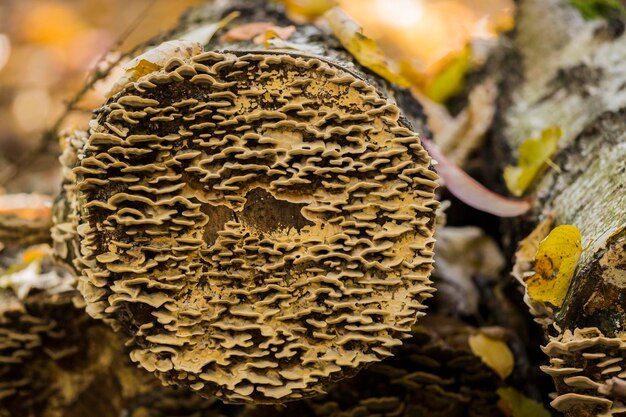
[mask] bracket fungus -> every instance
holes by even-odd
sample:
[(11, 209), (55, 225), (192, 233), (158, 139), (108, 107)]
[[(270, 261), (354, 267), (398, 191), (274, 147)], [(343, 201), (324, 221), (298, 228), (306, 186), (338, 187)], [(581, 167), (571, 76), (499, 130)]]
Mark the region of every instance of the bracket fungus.
[(409, 333), (432, 291), (429, 278), (433, 260), (436, 176), (430, 158), (394, 101), (351, 71), (321, 58), (283, 52), (225, 52), (171, 58), (164, 66), (126, 85), (97, 111), (88, 134), (73, 139), (80, 144), (71, 174), (75, 182), (68, 207), (77, 231), (73, 245), (78, 248), (74, 264), (81, 273), (79, 284), (90, 314), (131, 335), (132, 359), (167, 383), (186, 386), (204, 396), (216, 396), (227, 402), (279, 403), (321, 394), (329, 383), (355, 375), (364, 366), (387, 358)]
[(622, 334), (612, 337), (605, 335), (597, 328), (581, 328), (573, 331), (567, 330), (550, 340), (543, 350), (550, 358), (550, 365), (543, 366), (542, 370), (553, 377), (558, 393), (551, 405), (559, 411), (572, 416), (614, 416), (626, 414), (626, 396), (624, 391), (626, 374), (624, 363), (626, 348), (626, 336)]
[(279, 406), (258, 406), (241, 416), (250, 417), (281, 417), (285, 416), (316, 417), (345, 417), (378, 416), (413, 417), (417, 416), (440, 417), (500, 417), (504, 415), (498, 406), (499, 398), (496, 392), (501, 383), (497, 374), (472, 353), (468, 345), (468, 337), (476, 330), (457, 320), (429, 315), (414, 327), (414, 337), (406, 341), (393, 357), (369, 367), (350, 380), (341, 381), (331, 386), (327, 394), (303, 401), (294, 402)]
[[(141, 369), (131, 362), (122, 337), (100, 321), (90, 318), (84, 311), (80, 295), (71, 285), (75, 280), (74, 275), (54, 265), (48, 245), (29, 246), (14, 246), (3, 251), (0, 260), (0, 417), (120, 417), (221, 417), (238, 414), (240, 406), (226, 406), (216, 399), (205, 399), (189, 391), (164, 387), (157, 378)], [(26, 292), (21, 291), (26, 284), (24, 274), (29, 274), (28, 282), (33, 286)], [(23, 265), (24, 260), (29, 261), (28, 266)]]

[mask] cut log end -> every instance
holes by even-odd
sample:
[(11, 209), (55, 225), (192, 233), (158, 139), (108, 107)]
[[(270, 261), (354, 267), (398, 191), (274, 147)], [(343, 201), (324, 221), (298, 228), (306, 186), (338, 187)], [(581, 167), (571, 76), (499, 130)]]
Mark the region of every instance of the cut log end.
[(295, 54), (258, 52), (209, 52), (189, 57), (173, 57), (159, 69), (128, 84), (99, 110), (88, 135), (80, 137), (73, 170), (75, 189), (67, 195), (75, 200), (67, 204), (78, 234), (69, 237), (68, 253), (82, 276), (79, 285), (90, 313), (133, 335), (131, 358), (169, 383), (183, 385), (207, 397), (216, 396), (228, 402), (277, 403), (319, 395), (330, 383), (352, 375), (365, 366), (390, 356), (392, 348), (409, 335), (432, 290), (428, 279), (433, 261), (436, 174), (418, 136), (404, 120), (397, 105), (354, 72), (319, 58)]

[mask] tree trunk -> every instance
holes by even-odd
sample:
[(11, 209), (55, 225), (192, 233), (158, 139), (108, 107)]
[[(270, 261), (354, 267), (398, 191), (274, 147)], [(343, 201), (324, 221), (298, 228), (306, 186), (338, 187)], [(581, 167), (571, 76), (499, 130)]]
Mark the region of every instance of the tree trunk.
[(551, 213), (557, 224), (572, 224), (580, 228), (585, 248), (562, 307), (539, 318), (551, 339), (543, 350), (550, 358), (550, 364), (542, 369), (555, 378), (558, 394), (551, 405), (571, 416), (588, 416), (624, 410), (624, 396), (616, 387), (623, 385), (626, 371), (621, 361), (625, 358), (626, 338), (623, 333), (626, 322), (626, 194), (626, 38), (622, 21), (586, 21), (566, 0), (522, 0), (519, 5), (517, 28), (513, 37), (513, 47), (503, 65), (508, 69), (502, 84), (504, 93), (499, 110), (500, 115), (494, 134), (493, 150), (498, 160), (514, 164), (517, 148), (526, 138), (535, 137), (543, 128), (559, 125), (564, 133), (553, 161), (560, 169), (547, 169), (537, 180), (532, 190), (533, 208), (521, 228), (525, 233), (515, 232), (512, 237), (516, 241)]

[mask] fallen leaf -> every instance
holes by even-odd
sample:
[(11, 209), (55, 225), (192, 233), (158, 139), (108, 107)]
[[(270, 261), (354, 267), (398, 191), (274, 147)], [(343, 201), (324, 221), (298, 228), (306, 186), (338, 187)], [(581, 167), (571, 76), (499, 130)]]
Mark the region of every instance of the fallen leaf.
[(513, 354), (508, 346), (503, 340), (492, 337), (482, 332), (479, 332), (469, 337), (468, 342), (471, 350), (473, 354), (481, 358), (482, 362), (488, 366), (499, 375), (501, 379), (505, 379), (512, 373), (514, 366), (514, 359)]
[(296, 27), (292, 25), (284, 27), (276, 26), (272, 26), (266, 30), (262, 33), (258, 35), (253, 39), (253, 43), (258, 44), (263, 44), (267, 47), (270, 40), (277, 38), (284, 40), (286, 40), (293, 35), (296, 31)]
[(583, 17), (588, 20), (600, 18), (609, 18), (617, 16), (626, 16), (626, 9), (620, 0), (569, 0), (569, 3), (576, 8), (577, 8)]
[(549, 213), (535, 228), (530, 234), (519, 242), (514, 258), (514, 264), (512, 270), (512, 275), (524, 288), (525, 293), (523, 299), (526, 304), (529, 308), (530, 313), (534, 316), (536, 322), (544, 326), (548, 325), (553, 322), (553, 312), (552, 307), (531, 298), (526, 289), (525, 278), (534, 275), (533, 266), (534, 260), (538, 250), (540, 242), (546, 238), (552, 229), (555, 218), (553, 213)]
[(528, 188), (543, 168), (550, 163), (550, 159), (557, 150), (559, 141), (563, 134), (561, 128), (557, 126), (553, 126), (543, 130), (539, 138), (527, 138), (519, 147), (518, 154), (519, 154), (517, 166), (506, 166), (504, 170), (504, 179), (508, 189), (513, 194), (520, 197)]
[(583, 250), (581, 242), (581, 234), (577, 227), (570, 225), (560, 225), (552, 230), (548, 236), (540, 242), (537, 253), (534, 258), (533, 275), (524, 279), (529, 297), (533, 300), (551, 304), (556, 307), (560, 307), (564, 300), (575, 272), (578, 261)]
[(311, 22), (323, 15), (328, 10), (336, 5), (335, 0), (282, 0), (282, 2), (285, 6), (289, 18), (297, 22)]
[(554, 214), (550, 214), (544, 218), (533, 230), (530, 234), (519, 242), (515, 255), (515, 259), (516, 263), (520, 262), (527, 263), (533, 261), (538, 250), (540, 242), (548, 236), (554, 222)]
[(471, 48), (468, 44), (465, 48), (457, 52), (451, 53), (437, 64), (437, 69), (433, 71), (434, 76), (423, 79), (421, 83), (421, 88), (424, 93), (433, 100), (437, 102), (444, 102), (449, 98), (462, 90), (465, 84), (465, 76), (471, 65), (471, 57), (472, 55)]
[(256, 36), (268, 30), (274, 26), (274, 24), (270, 22), (252, 22), (237, 26), (231, 29), (224, 34), (220, 38), (220, 42), (247, 41), (252, 40)]
[(364, 35), (362, 27), (348, 16), (344, 11), (337, 7), (335, 7), (326, 12), (324, 16), (334, 35), (348, 52), (362, 65), (389, 81), (403, 87), (408, 87), (410, 84), (405, 78), (390, 68), (391, 64), (374, 40)]
[(540, 403), (529, 398), (519, 391), (511, 387), (506, 387), (497, 389), (497, 392), (500, 398), (499, 406), (507, 416), (516, 417), (551, 417), (550, 412)]
[(125, 73), (113, 86), (107, 96), (110, 97), (122, 90), (126, 84), (137, 81), (144, 76), (160, 69), (171, 59), (175, 57), (182, 58), (189, 58), (195, 55), (200, 54), (203, 50), (203, 45), (197, 42), (185, 40), (166, 41), (154, 48), (153, 48), (138, 56), (123, 66)]
[(444, 154), (433, 144), (428, 140), (423, 138), (422, 143), (431, 156), (437, 161), (436, 169), (448, 190), (460, 200), (466, 204), (476, 209), (502, 217), (515, 217), (525, 213), (530, 209), (531, 205), (529, 200), (525, 199), (513, 199), (505, 197), (495, 193), (476, 181), (455, 164), (446, 158)]
[(43, 258), (50, 255), (51, 249), (50, 251), (50, 246), (46, 245), (36, 245), (26, 249), (22, 254), (22, 264), (28, 264), (32, 262), (41, 262)]

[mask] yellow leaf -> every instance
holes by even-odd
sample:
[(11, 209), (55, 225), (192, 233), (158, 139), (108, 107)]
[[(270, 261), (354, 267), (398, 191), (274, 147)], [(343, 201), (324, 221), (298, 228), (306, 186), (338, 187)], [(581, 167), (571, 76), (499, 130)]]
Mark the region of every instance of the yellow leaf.
[(546, 218), (541, 221), (529, 235), (518, 243), (518, 247), (515, 253), (515, 259), (516, 263), (521, 262), (532, 262), (534, 259), (539, 247), (540, 242), (548, 236), (554, 222), (554, 214), (549, 214)]
[(22, 264), (26, 265), (36, 261), (41, 262), (45, 256), (49, 256), (50, 252), (50, 247), (47, 245), (38, 245), (36, 246), (30, 247), (23, 252), (22, 257)]
[(335, 6), (335, 1), (331, 0), (282, 0), (281, 2), (285, 5), (288, 15), (291, 19), (297, 22), (310, 22), (323, 15), (326, 11)]
[(375, 41), (363, 34), (362, 28), (343, 11), (339, 8), (335, 7), (324, 14), (324, 17), (328, 23), (333, 33), (344, 47), (359, 63), (387, 80), (402, 87), (408, 87), (409, 83), (405, 78), (394, 71), (390, 68), (390, 64), (382, 51), (378, 46)]
[(524, 394), (511, 387), (506, 387), (504, 388), (499, 388), (497, 392), (501, 400), (499, 403), (500, 408), (503, 408), (504, 414), (513, 417), (550, 417), (551, 415), (542, 404), (525, 396)]
[(490, 336), (482, 332), (469, 336), (468, 343), (473, 354), (481, 358), (482, 362), (488, 366), (499, 375), (501, 379), (505, 379), (512, 373), (514, 366), (514, 358), (512, 352), (504, 341)]
[[(43, 260), (51, 255), (51, 250), (50, 246), (46, 244), (38, 245), (29, 248), (24, 251), (21, 256), (21, 260), (9, 266), (2, 275), (10, 275), (20, 271), (22, 271), (32, 265), (33, 271), (39, 272), (41, 268), (41, 264)], [(0, 285), (0, 288), (6, 288), (7, 286)]]
[(557, 126), (553, 126), (542, 130), (540, 138), (530, 138), (525, 140), (520, 146), (518, 152), (519, 154), (517, 166), (506, 166), (504, 172), (504, 179), (508, 189), (514, 195), (519, 196), (523, 194), (543, 168), (549, 163), (552, 156), (556, 151), (558, 147), (558, 143), (562, 135), (562, 130)]
[(534, 300), (560, 307), (563, 303), (575, 271), (578, 261), (583, 250), (581, 242), (581, 235), (577, 227), (570, 225), (561, 225), (552, 230), (546, 238), (540, 242), (534, 261), (534, 274), (525, 280), (529, 297)]
[(450, 54), (437, 65), (438, 68), (433, 72), (433, 76), (426, 78), (422, 84), (421, 89), (428, 97), (437, 102), (444, 102), (453, 95), (458, 93), (463, 89), (465, 82), (465, 76), (471, 65), (471, 48), (468, 44), (463, 50)]

